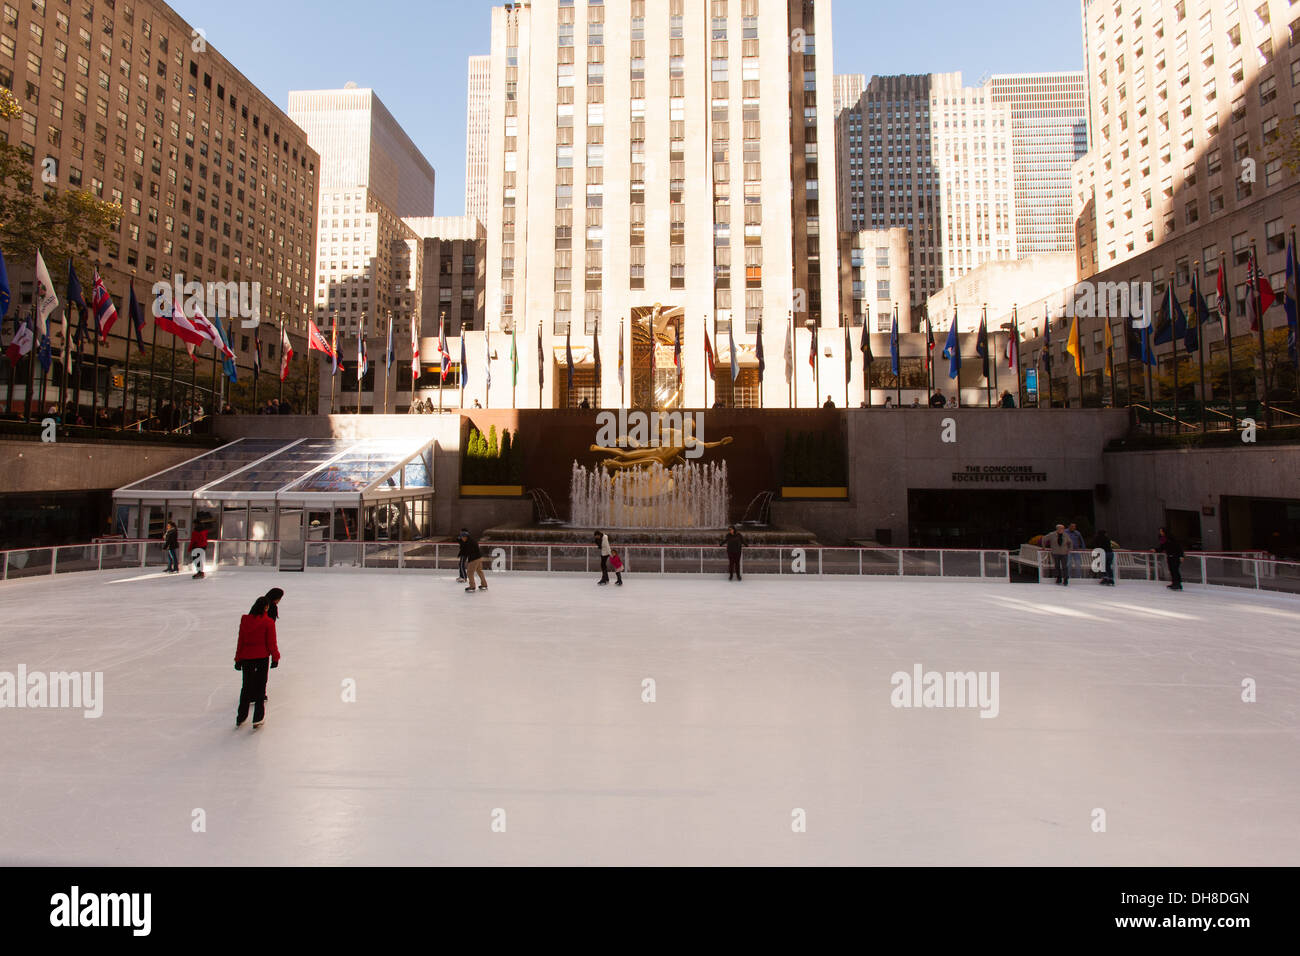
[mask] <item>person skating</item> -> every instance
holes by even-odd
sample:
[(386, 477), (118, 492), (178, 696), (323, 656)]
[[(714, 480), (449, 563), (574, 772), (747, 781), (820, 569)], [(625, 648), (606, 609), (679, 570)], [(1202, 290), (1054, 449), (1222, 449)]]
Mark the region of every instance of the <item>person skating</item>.
[(468, 561), (465, 537), (469, 534), (468, 529), (462, 528), (457, 538), (458, 544), (458, 574), (457, 583), (466, 583), (467, 579), (467, 567)]
[(1092, 545), (1094, 550), (1099, 549), (1103, 552), (1104, 560), (1104, 569), (1099, 584), (1113, 586), (1115, 582), (1114, 572), (1115, 564), (1113, 547), (1107, 531), (1103, 529), (1098, 531), (1093, 540)]
[(725, 547), (727, 552), (729, 568), (729, 579), (741, 580), (741, 557), (745, 542), (743, 537), (732, 525), (720, 545)]
[(608, 537), (603, 531), (597, 530), (594, 534), (594, 539), (599, 551), (601, 564), (601, 571), (602, 575), (597, 584), (602, 585), (609, 585), (609, 558), (612, 551)]
[(470, 593), (475, 591), (475, 575), (481, 583), (477, 590), (487, 590), (488, 587), (482, 565), (482, 554), (479, 545), (467, 530), (462, 529), (459, 537), (466, 559), (466, 579), (469, 585), (465, 590)]
[(179, 539), (177, 525), (172, 521), (167, 521), (163, 547), (167, 556), (167, 564), (166, 573), (179, 573)]
[(622, 577), (622, 572), (625, 566), (620, 556), (617, 551), (611, 549), (610, 560), (610, 568), (614, 571), (616, 578), (616, 585), (620, 586), (623, 584)]
[(234, 667), (242, 672), (243, 680), (235, 727), (241, 727), (248, 716), (249, 707), (253, 707), (253, 727), (258, 728), (264, 723), (267, 679), (269, 668), (277, 668), (280, 658), (276, 636), (275, 622), (267, 613), (270, 603), (266, 596), (257, 598), (249, 613), (241, 617)]
[(1069, 561), (1072, 548), (1072, 542), (1064, 525), (1058, 523), (1054, 531), (1050, 532), (1043, 537), (1043, 544), (1049, 549), (1054, 561), (1055, 584), (1069, 586)]
[(204, 565), (205, 559), (205, 551), (208, 541), (208, 532), (196, 522), (189, 539), (188, 549), (191, 561), (195, 569), (195, 573), (191, 576), (195, 579), (201, 579), (205, 577)]
[[(1070, 539), (1072, 547), (1076, 552), (1082, 552), (1086, 546), (1084, 537), (1076, 522), (1071, 522), (1067, 529), (1067, 535)], [(1082, 576), (1082, 556), (1076, 553), (1071, 558), (1071, 568), (1075, 576)]]
[(1184, 551), (1180, 543), (1163, 528), (1159, 528), (1159, 542), (1154, 551), (1165, 554), (1171, 581), (1167, 588), (1177, 591), (1183, 591), (1181, 569), (1181, 563), (1184, 555)]

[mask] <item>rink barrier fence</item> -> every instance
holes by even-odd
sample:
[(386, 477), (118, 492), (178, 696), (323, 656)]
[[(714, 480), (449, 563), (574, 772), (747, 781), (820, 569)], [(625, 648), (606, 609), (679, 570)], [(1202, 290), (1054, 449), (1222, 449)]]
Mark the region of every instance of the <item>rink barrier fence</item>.
[[(753, 546), (745, 548), (742, 568), (745, 573), (812, 576), (909, 577), (1010, 581), (1011, 564), (1021, 560), (1007, 551), (910, 548), (905, 549)], [(87, 571), (163, 568), (167, 560), (160, 541), (112, 539), (86, 544), (0, 551), (0, 581)], [(295, 570), (363, 569), (455, 571), (458, 547), (454, 542), (390, 542), (313, 541), (297, 544)], [(1300, 563), (1273, 561), (1254, 554), (1194, 553), (1184, 556), (1183, 582), (1300, 594)], [(484, 562), (487, 571), (573, 573), (595, 573), (601, 565), (594, 544), (552, 545), (525, 543), (484, 544)], [(637, 545), (618, 548), (627, 573), (721, 574), (727, 572), (727, 557), (720, 547)], [(208, 567), (280, 568), (279, 540), (226, 540), (210, 541)], [(1164, 556), (1150, 552), (1116, 551), (1116, 583), (1169, 581)], [(1095, 578), (1090, 550), (1072, 554), (1071, 578)], [(1053, 579), (1050, 553), (1038, 554), (1037, 571), (1039, 583)], [(181, 549), (182, 568), (188, 565), (185, 549)]]

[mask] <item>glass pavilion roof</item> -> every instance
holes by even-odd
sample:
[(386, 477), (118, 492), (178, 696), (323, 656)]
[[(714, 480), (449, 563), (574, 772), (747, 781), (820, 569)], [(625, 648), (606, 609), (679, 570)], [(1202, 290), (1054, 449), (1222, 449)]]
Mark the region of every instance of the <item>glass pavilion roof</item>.
[(326, 497), (354, 501), (361, 498), (431, 493), (431, 438), (309, 438), (297, 440), (256, 438), (239, 440), (115, 491), (115, 499), (231, 499), (248, 498), (315, 501)]

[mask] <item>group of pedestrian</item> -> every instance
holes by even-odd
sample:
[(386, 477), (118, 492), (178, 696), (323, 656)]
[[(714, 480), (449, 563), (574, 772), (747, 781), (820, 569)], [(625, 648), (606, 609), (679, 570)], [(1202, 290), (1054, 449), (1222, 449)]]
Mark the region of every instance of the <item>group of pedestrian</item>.
[[(1069, 586), (1072, 563), (1076, 573), (1081, 570), (1080, 552), (1085, 549), (1084, 537), (1077, 524), (1073, 522), (1067, 526), (1061, 523), (1042, 537), (1042, 546), (1052, 554), (1055, 584)], [(1171, 581), (1167, 588), (1176, 591), (1182, 591), (1181, 563), (1185, 552), (1178, 540), (1161, 526), (1154, 552), (1164, 554)], [(1106, 529), (1098, 529), (1090, 545), (1093, 552), (1101, 551), (1103, 564), (1099, 583), (1105, 586), (1115, 586), (1115, 564), (1114, 545)]]
[(292, 406), (287, 400), (271, 398), (267, 400), (265, 404), (258, 408), (256, 414), (261, 415), (286, 415), (293, 414)]
[(612, 548), (607, 533), (597, 529), (594, 533), (594, 541), (600, 556), (601, 564), (601, 577), (597, 584), (603, 586), (610, 583), (609, 574), (610, 570), (614, 571), (616, 578), (616, 586), (623, 586), (622, 573), (624, 569), (624, 563), (617, 551)]
[[(208, 530), (201, 521), (196, 521), (188, 540), (189, 563), (194, 567), (193, 579), (203, 579), (206, 575), (204, 565), (208, 540)], [(175, 521), (167, 520), (162, 545), (167, 557), (167, 565), (164, 573), (179, 573), (179, 532)]]
[(285, 594), (281, 588), (273, 588), (266, 594), (257, 598), (249, 612), (241, 617), (234, 663), (235, 669), (241, 672), (243, 680), (236, 718), (236, 728), (241, 727), (247, 719), (250, 707), (253, 711), (253, 729), (260, 728), (264, 723), (267, 698), (266, 689), (269, 670), (278, 667), (281, 658), (277, 638), (278, 604)]

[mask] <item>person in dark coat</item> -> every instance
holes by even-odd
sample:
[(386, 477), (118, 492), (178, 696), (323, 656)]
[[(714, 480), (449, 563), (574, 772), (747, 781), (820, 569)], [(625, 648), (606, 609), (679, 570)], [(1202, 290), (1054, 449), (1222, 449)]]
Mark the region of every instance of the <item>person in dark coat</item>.
[(1155, 549), (1156, 552), (1165, 554), (1171, 581), (1167, 588), (1177, 591), (1182, 591), (1181, 563), (1184, 555), (1184, 551), (1180, 543), (1163, 528), (1160, 528), (1158, 545)]
[(727, 551), (729, 570), (729, 579), (741, 580), (741, 559), (745, 542), (743, 537), (733, 525), (728, 531), (721, 544)]
[(167, 556), (167, 564), (166, 573), (179, 573), (179, 567), (178, 559), (179, 547), (178, 529), (173, 521), (167, 521), (163, 546)]
[(269, 668), (277, 667), (280, 659), (276, 635), (275, 622), (266, 614), (270, 603), (263, 595), (257, 599), (249, 613), (241, 617), (234, 667), (242, 672), (243, 682), (237, 714), (236, 727), (240, 727), (247, 719), (249, 708), (253, 707), (253, 728), (261, 727), (265, 719), (266, 686)]
[(467, 566), (468, 562), (466, 541), (466, 537), (469, 533), (467, 528), (462, 528), (457, 538), (458, 544), (458, 574), (457, 583), (466, 583), (467, 579)]
[(476, 574), (480, 584), (477, 590), (487, 590), (488, 587), (482, 565), (482, 553), (478, 544), (468, 531), (462, 530), (460, 538), (467, 562), (466, 569), (466, 575), (469, 586), (465, 590), (470, 593), (475, 591), (475, 578)]
[(1115, 585), (1115, 562), (1113, 548), (1108, 532), (1104, 529), (1098, 531), (1094, 537), (1091, 547), (1095, 550), (1102, 550), (1104, 557), (1104, 568), (1100, 583), (1111, 586)]
[(929, 400), (930, 407), (935, 408), (943, 408), (947, 406), (947, 401), (945, 397), (942, 393), (937, 392), (932, 394)]

